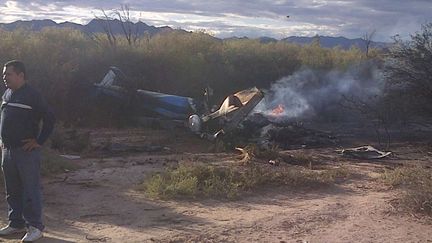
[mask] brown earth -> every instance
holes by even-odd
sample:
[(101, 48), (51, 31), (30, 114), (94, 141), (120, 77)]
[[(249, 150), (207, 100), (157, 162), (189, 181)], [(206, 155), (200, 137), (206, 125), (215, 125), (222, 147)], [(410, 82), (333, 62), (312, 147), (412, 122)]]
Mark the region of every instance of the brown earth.
[[(159, 152), (110, 153), (104, 152), (92, 152), (73, 162), (81, 165), (81, 169), (44, 179), (44, 194), (45, 208), (44, 215), (46, 226), (45, 238), (37, 242), (306, 242), (432, 242), (432, 226), (429, 220), (398, 212), (391, 205), (392, 200), (400, 196), (400, 191), (384, 186), (378, 178), (385, 168), (391, 168), (399, 164), (410, 163), (432, 164), (427, 147), (409, 146), (401, 144), (393, 148), (397, 156), (381, 160), (369, 161), (340, 158), (333, 148), (297, 150), (293, 152), (308, 154), (326, 164), (343, 165), (354, 174), (349, 179), (328, 187), (288, 189), (281, 187), (264, 189), (235, 201), (208, 199), (171, 201), (149, 200), (137, 186), (152, 173), (182, 161), (195, 161), (211, 163), (238, 163), (237, 153), (214, 153), (215, 145), (178, 131), (128, 129), (130, 130), (94, 130), (91, 135), (93, 145), (101, 144), (106, 141), (133, 144), (163, 145), (169, 147)], [(19, 236), (7, 239), (0, 239), (0, 242), (19, 242)], [(6, 213), (5, 202), (3, 198), (0, 203), (0, 210)], [(6, 219), (2, 218), (0, 223), (6, 223)]]

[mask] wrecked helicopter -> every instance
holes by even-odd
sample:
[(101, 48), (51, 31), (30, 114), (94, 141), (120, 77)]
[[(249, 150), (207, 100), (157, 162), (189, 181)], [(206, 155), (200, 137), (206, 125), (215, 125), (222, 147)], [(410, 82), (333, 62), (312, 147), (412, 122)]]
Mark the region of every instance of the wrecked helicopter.
[(238, 92), (227, 96), (222, 103), (216, 110), (208, 110), (208, 104), (203, 105), (203, 101), (193, 98), (139, 89), (130, 90), (124, 86), (127, 84), (127, 77), (119, 68), (111, 66), (101, 82), (94, 84), (98, 97), (103, 96), (113, 99), (117, 102), (128, 103), (133, 109), (138, 117), (153, 118), (172, 121), (180, 121), (194, 133), (211, 140), (216, 138), (223, 134), (228, 133), (235, 129), (247, 116), (263, 98), (263, 93), (256, 87), (244, 90)]

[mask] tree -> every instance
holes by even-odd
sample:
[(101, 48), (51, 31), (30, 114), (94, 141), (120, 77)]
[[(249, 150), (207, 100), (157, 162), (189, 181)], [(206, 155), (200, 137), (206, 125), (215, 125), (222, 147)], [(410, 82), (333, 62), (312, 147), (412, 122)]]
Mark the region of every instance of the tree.
[[(110, 45), (112, 46), (116, 46), (117, 41), (116, 36), (113, 31), (111, 24), (111, 21), (114, 19), (108, 15), (105, 11), (106, 10), (101, 9), (103, 16), (100, 17), (96, 16), (94, 17), (99, 20), (103, 20), (102, 23), (103, 23), (102, 26), (103, 29), (107, 39), (108, 39)], [(97, 35), (92, 36), (98, 41), (100, 41), (100, 40)]]
[(364, 40), (365, 46), (365, 53), (367, 59), (369, 56), (369, 52), (372, 42), (372, 40), (376, 32), (376, 30), (374, 30), (372, 31), (364, 34), (364, 35), (362, 39)]
[[(122, 4), (120, 10), (113, 10), (108, 13), (101, 8), (102, 16), (95, 16), (97, 20), (102, 20), (102, 26), (110, 45), (115, 47), (117, 44), (117, 39), (121, 35), (117, 35), (114, 30), (116, 24), (119, 23), (123, 36), (126, 40), (129, 46), (136, 44), (139, 37), (139, 25), (135, 25), (131, 20), (130, 11), (130, 7), (126, 4)], [(93, 36), (98, 40), (98, 35)]]
[[(411, 39), (407, 41), (403, 41), (398, 35), (394, 37), (395, 43), (386, 59), (386, 66), (385, 71), (389, 86), (390, 89), (400, 93), (402, 89), (404, 93), (408, 93), (418, 101), (417, 104), (423, 104), (429, 108), (432, 101), (432, 23), (423, 24), (420, 31), (411, 36)], [(432, 109), (427, 110), (432, 111)]]
[(129, 5), (125, 4), (124, 6), (122, 3), (120, 11), (118, 10), (114, 11), (114, 13), (117, 17), (120, 22), (123, 33), (129, 45), (135, 44), (139, 36), (139, 32), (138, 25), (135, 26), (130, 17), (130, 9)]

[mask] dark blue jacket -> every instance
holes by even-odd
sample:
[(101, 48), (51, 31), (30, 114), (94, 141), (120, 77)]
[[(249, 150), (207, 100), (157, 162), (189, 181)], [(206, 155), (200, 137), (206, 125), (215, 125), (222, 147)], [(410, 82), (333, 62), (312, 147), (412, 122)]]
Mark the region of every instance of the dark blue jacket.
[[(55, 116), (40, 93), (26, 83), (15, 92), (8, 88), (3, 95), (1, 107), (0, 132), (1, 140), (4, 145), (9, 148), (15, 148), (23, 146), (22, 140), (32, 138), (36, 139), (41, 146), (46, 141), (53, 130), (55, 122)], [(40, 130), (39, 125), (40, 121), (42, 121), (42, 127)]]

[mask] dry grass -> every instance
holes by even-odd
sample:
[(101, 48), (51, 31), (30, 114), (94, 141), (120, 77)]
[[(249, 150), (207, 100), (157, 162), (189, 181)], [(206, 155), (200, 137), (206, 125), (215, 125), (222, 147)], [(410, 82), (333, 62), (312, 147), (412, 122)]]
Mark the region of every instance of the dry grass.
[(388, 185), (395, 187), (402, 188), (404, 191), (404, 196), (401, 198), (395, 201), (397, 206), (400, 210), (432, 216), (432, 170), (430, 169), (419, 167), (401, 167), (394, 170), (389, 170), (385, 171), (382, 177), (383, 181)]

